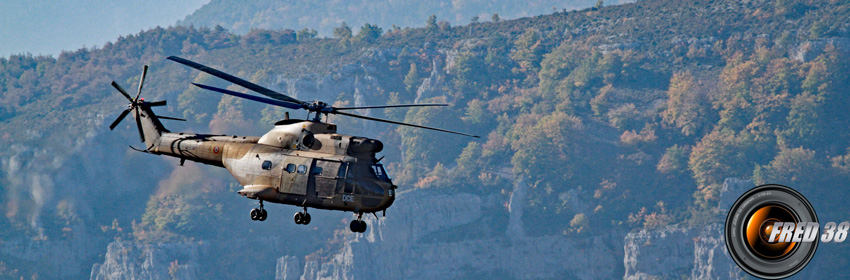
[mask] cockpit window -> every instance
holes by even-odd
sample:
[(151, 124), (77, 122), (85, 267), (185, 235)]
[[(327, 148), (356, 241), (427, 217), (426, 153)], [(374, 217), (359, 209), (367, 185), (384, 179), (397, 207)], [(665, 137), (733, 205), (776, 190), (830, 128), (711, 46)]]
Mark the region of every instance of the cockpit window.
[(261, 167), (262, 167), (263, 170), (271, 170), (272, 166), (272, 162), (267, 160), (263, 162)]
[(375, 164), (373, 165), (372, 166), (372, 170), (374, 175), (379, 178), (385, 179), (389, 179), (382, 165), (383, 164)]

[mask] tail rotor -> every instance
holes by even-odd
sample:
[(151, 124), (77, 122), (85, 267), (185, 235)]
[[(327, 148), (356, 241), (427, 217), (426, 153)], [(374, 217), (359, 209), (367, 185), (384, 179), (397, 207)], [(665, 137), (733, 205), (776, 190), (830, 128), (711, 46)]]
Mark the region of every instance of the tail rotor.
[[(145, 142), (144, 130), (140, 121), (140, 111), (145, 108), (160, 106), (166, 106), (166, 100), (150, 102), (146, 102), (144, 98), (140, 98), (141, 92), (143, 88), (148, 66), (144, 65), (139, 84), (137, 93), (134, 99), (124, 88), (114, 81), (111, 84), (114, 88), (130, 102), (127, 109), (121, 112), (119, 116), (113, 121), (109, 127), (112, 131), (130, 112), (134, 112), (135, 116), (136, 124), (139, 134), (141, 142)], [(184, 119), (165, 117), (159, 117), (165, 119), (185, 121)]]

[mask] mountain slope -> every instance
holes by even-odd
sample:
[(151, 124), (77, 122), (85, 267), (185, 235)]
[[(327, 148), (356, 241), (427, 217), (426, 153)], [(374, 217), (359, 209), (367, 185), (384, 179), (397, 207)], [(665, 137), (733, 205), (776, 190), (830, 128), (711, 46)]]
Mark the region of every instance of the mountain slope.
[(276, 1), (269, 0), (253, 1), (213, 0), (182, 20), (179, 24), (212, 27), (219, 25), (238, 34), (244, 34), (253, 29), (287, 29), (300, 30), (304, 28), (316, 29), (321, 36), (331, 36), (334, 28), (339, 26), (344, 22), (356, 30), (365, 23), (375, 24), (388, 30), (394, 25), (401, 27), (410, 27), (423, 26), (430, 15), (436, 15), (438, 20), (444, 20), (454, 24), (466, 24), (474, 17), (479, 17), (481, 21), (489, 21), (493, 12), (505, 19), (511, 19), (550, 13), (554, 10), (571, 10), (589, 7), (595, 4), (595, 0), (547, 1), (498, 1), (486, 0), (425, 2), (411, 1)]

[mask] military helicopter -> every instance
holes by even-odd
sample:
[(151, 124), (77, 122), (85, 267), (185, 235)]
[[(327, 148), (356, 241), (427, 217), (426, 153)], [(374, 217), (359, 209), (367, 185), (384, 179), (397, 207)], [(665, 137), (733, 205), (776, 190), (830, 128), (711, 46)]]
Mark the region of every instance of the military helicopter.
[(307, 120), (290, 119), (288, 114), (263, 136), (233, 136), (169, 132), (159, 119), (186, 121), (178, 118), (156, 116), (151, 107), (166, 105), (166, 101), (149, 102), (140, 97), (148, 67), (143, 67), (136, 96), (132, 97), (113, 80), (112, 85), (131, 103), (109, 127), (111, 131), (129, 114), (133, 114), (141, 141), (147, 147), (136, 151), (179, 158), (181, 167), (186, 160), (226, 168), (243, 187), (238, 193), (248, 198), (259, 200), (259, 206), (250, 211), (251, 220), (263, 221), (268, 217), (262, 202), (268, 202), (300, 206), (303, 210), (294, 214), (294, 223), (306, 225), (312, 220), (307, 208), (354, 212), (358, 217), (350, 222), (351, 232), (366, 232), (366, 223), (361, 219), (364, 213), (371, 213), (377, 218), (377, 212), (382, 211), (386, 216), (386, 209), (393, 204), (397, 187), (392, 183), (380, 161), (374, 156), (384, 148), (382, 142), (376, 139), (338, 134), (336, 125), (322, 121), (322, 115), (336, 114), (357, 118), (427, 129), (473, 137), (477, 136), (459, 132), (353, 114), (346, 111), (358, 109), (373, 109), (407, 107), (444, 106), (449, 104), (411, 104), (347, 107), (334, 107), (322, 101), (302, 101), (192, 61), (171, 55), (168, 59), (228, 81), (265, 96), (261, 97), (195, 83), (193, 85), (207, 90), (295, 110), (308, 110)]

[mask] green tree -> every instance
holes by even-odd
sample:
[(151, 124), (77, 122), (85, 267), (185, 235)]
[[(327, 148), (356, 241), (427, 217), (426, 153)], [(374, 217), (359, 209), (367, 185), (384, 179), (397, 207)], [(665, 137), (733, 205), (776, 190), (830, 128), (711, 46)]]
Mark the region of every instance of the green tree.
[(333, 29), (333, 36), (340, 39), (348, 39), (352, 37), (352, 31), (350, 27), (344, 22), (340, 26)]
[(301, 41), (303, 40), (315, 38), (318, 34), (318, 33), (319, 32), (314, 29), (305, 28), (300, 30), (296, 33), (296, 36), (297, 40)]
[(492, 22), (496, 23), (501, 21), (500, 16), (496, 13), (494, 13), (491, 17)]
[(558, 187), (569, 181), (577, 171), (576, 167), (581, 166), (580, 162), (583, 159), (581, 145), (584, 141), (584, 125), (580, 118), (560, 112), (556, 112), (544, 117), (537, 121), (538, 116), (525, 116), (516, 122), (508, 136), (512, 138), (511, 147), (515, 152), (511, 160), (515, 171), (525, 176), (529, 181), (531, 185), (543, 188), (553, 188)]
[(691, 146), (681, 146), (676, 144), (666, 149), (666, 150), (656, 167), (657, 171), (666, 174), (674, 175), (685, 174), (688, 169), (688, 158), (691, 151)]
[(410, 93), (415, 93), (415, 92), (419, 85), (420, 75), (416, 63), (410, 63), (410, 69), (404, 79), (405, 89)]
[[(484, 65), (484, 58), (470, 51), (465, 51), (458, 55), (455, 60), (455, 65), (453, 69), (454, 77), (455, 89), (463, 93), (470, 93), (480, 91), (483, 85), (488, 84), (485, 80), (487, 74)], [(468, 98), (473, 97), (468, 94), (463, 94), (461, 98)]]
[(544, 51), (539, 33), (539, 31), (533, 28), (529, 28), (514, 41), (514, 47), (509, 56), (518, 63), (520, 69), (515, 69), (515, 71), (525, 74), (528, 79), (536, 80), (542, 58)]
[(756, 184), (763, 184), (770, 183), (785, 184), (795, 186), (812, 186), (817, 185), (824, 177), (828, 177), (826, 171), (825, 165), (816, 157), (816, 152), (801, 147), (790, 149), (782, 149), (769, 164), (757, 166), (753, 174), (753, 179)]
[(383, 32), (382, 28), (381, 28), (376, 25), (372, 25), (368, 23), (365, 23), (358, 33), (356, 37), (359, 41), (372, 42), (381, 36)]
[(429, 32), (434, 32), (438, 30), (437, 20), (436, 15), (432, 15), (434, 14), (430, 15), (426, 21), (426, 27), (425, 25), (426, 30), (431, 31)]
[(761, 142), (751, 134), (745, 131), (737, 133), (727, 129), (713, 131), (702, 138), (693, 148), (689, 157), (688, 166), (700, 188), (719, 185), (725, 178), (734, 177), (744, 178), (749, 177), (754, 166), (762, 162), (770, 153), (765, 150), (765, 143)]

